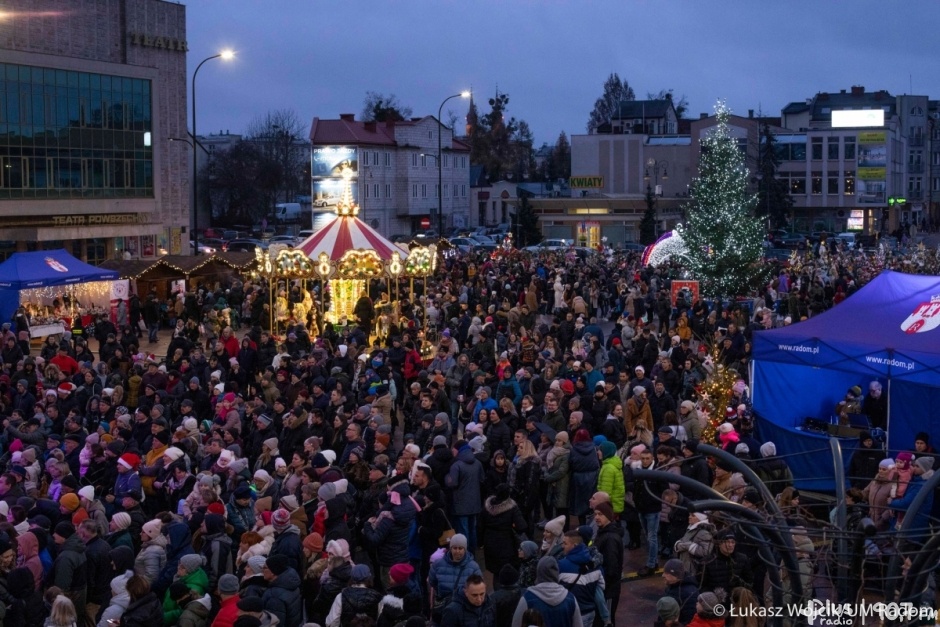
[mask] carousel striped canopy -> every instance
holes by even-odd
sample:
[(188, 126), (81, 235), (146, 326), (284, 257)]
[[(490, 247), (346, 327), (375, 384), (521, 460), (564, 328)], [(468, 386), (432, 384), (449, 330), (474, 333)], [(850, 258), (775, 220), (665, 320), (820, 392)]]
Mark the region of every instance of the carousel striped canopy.
[(294, 248), (301, 251), (315, 262), (324, 251), (332, 261), (339, 261), (349, 250), (374, 250), (382, 260), (390, 260), (394, 252), (398, 252), (403, 260), (408, 256), (408, 249), (390, 242), (368, 225), (354, 216), (338, 216)]

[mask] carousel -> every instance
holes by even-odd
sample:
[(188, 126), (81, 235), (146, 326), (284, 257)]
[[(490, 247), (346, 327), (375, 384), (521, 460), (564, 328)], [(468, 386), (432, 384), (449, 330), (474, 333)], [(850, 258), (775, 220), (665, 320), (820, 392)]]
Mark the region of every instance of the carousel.
[[(316, 280), (320, 282), (320, 305), (324, 321), (336, 325), (345, 325), (355, 321), (354, 311), (357, 301), (368, 289), (370, 280), (386, 278), (394, 289), (390, 289), (389, 302), (376, 304), (376, 332), (382, 334), (382, 326), (397, 322), (399, 294), (397, 288), (400, 279), (426, 278), (435, 271), (437, 259), (435, 246), (405, 248), (391, 242), (358, 218), (359, 208), (351, 194), (352, 169), (345, 164), (340, 172), (345, 180), (344, 192), (335, 210), (337, 216), (293, 249), (276, 249), (258, 253), (259, 274), (268, 276), (273, 284), (282, 278)], [(330, 295), (329, 308), (324, 307), (323, 295), (328, 288)], [(277, 313), (280, 308), (276, 303), (272, 308)]]

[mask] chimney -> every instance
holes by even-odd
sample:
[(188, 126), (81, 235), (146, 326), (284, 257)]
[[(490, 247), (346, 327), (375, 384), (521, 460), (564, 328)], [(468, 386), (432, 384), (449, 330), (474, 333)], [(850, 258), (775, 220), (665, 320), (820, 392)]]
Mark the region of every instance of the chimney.
[(860, 86), (854, 85), (851, 88), (851, 94), (854, 96), (863, 96), (865, 92), (865, 90), (864, 86)]
[(748, 112), (748, 118), (753, 118), (754, 116), (754, 111), (753, 109), (749, 109)]
[(353, 122), (355, 119), (355, 115), (351, 113), (347, 113), (343, 114), (340, 114), (340, 120), (349, 122)]
[(364, 127), (365, 125), (365, 130), (371, 132), (376, 132), (377, 123), (374, 121), (370, 122), (365, 122)]
[(845, 89), (841, 89), (840, 92), (840, 94), (846, 94), (847, 92), (847, 90)]
[(708, 115), (708, 113), (700, 113), (700, 119), (707, 119)]

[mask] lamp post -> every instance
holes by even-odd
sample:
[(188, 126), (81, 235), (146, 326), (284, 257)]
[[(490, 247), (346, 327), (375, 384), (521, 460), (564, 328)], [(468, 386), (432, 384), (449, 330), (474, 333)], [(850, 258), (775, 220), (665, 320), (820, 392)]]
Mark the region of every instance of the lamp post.
[(196, 108), (196, 79), (199, 69), (208, 61), (218, 58), (225, 60), (231, 60), (234, 56), (233, 50), (224, 50), (219, 53), (208, 57), (202, 60), (197, 66), (193, 74), (191, 91), (192, 103), (192, 125), (193, 173), (192, 181), (193, 199), (193, 227), (192, 238), (194, 242), (194, 254), (198, 255), (199, 251), (198, 218), (198, 182), (197, 151)]
[[(648, 158), (646, 164), (644, 179), (647, 184), (647, 193), (648, 197), (652, 197), (655, 187), (657, 187), (661, 169), (663, 181), (668, 180), (668, 162), (664, 160), (657, 160), (653, 158)], [(651, 170), (653, 174), (653, 187), (650, 186), (650, 174)], [(658, 236), (659, 229), (657, 224), (656, 229), (657, 233), (653, 235)]]
[(443, 124), (441, 118), (443, 107), (450, 99), (461, 97), (462, 98), (467, 98), (471, 96), (471, 91), (464, 91), (462, 92), (445, 98), (440, 105), (437, 119), (438, 123), (438, 157), (437, 157), (438, 171), (438, 237), (443, 237), (444, 230), (443, 225), (442, 200), (442, 131)]

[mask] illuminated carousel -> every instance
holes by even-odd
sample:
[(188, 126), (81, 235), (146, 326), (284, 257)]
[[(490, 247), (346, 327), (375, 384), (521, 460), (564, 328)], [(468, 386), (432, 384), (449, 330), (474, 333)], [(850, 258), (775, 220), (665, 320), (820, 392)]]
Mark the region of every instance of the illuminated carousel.
[[(353, 311), (360, 296), (368, 290), (368, 281), (385, 277), (396, 288), (399, 280), (428, 277), (434, 272), (437, 263), (435, 246), (417, 247), (410, 250), (392, 243), (357, 217), (359, 208), (352, 196), (351, 189), (352, 170), (345, 164), (340, 172), (345, 180), (344, 192), (336, 208), (336, 216), (295, 248), (259, 253), (259, 270), (271, 278), (315, 279), (321, 281), (321, 301), (325, 283), (330, 293), (330, 308), (324, 311), (324, 319), (333, 324), (344, 324), (355, 319)], [(392, 300), (383, 311), (377, 306), (377, 322), (379, 327), (397, 321), (397, 289), (391, 289), (389, 295)]]

